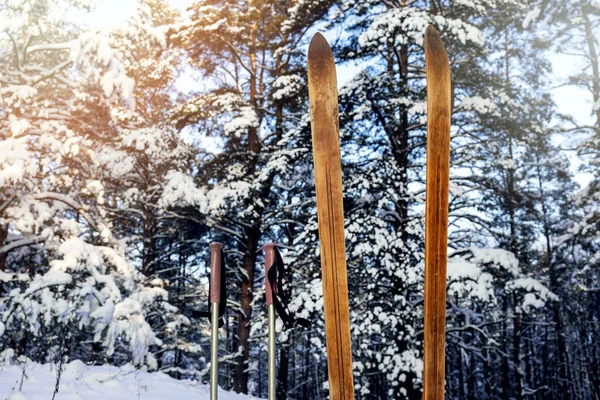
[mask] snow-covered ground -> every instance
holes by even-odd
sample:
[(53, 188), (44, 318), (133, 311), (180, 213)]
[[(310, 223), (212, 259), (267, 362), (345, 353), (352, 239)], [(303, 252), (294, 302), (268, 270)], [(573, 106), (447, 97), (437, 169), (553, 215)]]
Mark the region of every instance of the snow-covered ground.
[[(59, 391), (55, 398), (57, 400), (105, 399), (116, 400), (172, 399), (185, 400), (202, 400), (209, 399), (209, 386), (193, 381), (181, 381), (174, 379), (163, 373), (153, 373), (140, 371), (130, 366), (119, 367), (109, 366), (87, 366), (78, 360), (64, 365), (60, 381)], [(30, 361), (23, 365), (0, 365), (0, 400), (51, 400), (55, 389), (56, 381), (56, 366), (51, 364), (38, 364)], [(254, 397), (241, 395), (219, 390), (219, 400), (234, 400), (250, 399)]]

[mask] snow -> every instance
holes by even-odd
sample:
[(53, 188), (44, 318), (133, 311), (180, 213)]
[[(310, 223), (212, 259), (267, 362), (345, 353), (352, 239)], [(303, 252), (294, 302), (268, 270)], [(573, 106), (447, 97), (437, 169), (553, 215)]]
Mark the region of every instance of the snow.
[(239, 115), (235, 117), (230, 121), (223, 125), (224, 133), (229, 136), (241, 137), (242, 133), (246, 131), (251, 128), (258, 128), (258, 117), (255, 111), (250, 107), (242, 107), (239, 111)]
[[(13, 279), (13, 275), (0, 270), (0, 282), (8, 282), (12, 280)], [(0, 335), (1, 337), (1, 333)]]
[(541, 9), (539, 5), (536, 5), (532, 10), (527, 13), (524, 20), (522, 24), (523, 28), (526, 29), (534, 22), (537, 20), (541, 13)]
[(524, 295), (521, 303), (519, 306), (520, 310), (527, 312), (532, 308), (540, 308), (544, 306), (547, 301), (557, 301), (560, 299), (556, 295), (548, 290), (545, 286), (535, 279), (528, 277), (523, 277), (508, 282), (506, 286), (507, 291), (525, 290), (529, 292)]
[(0, 89), (0, 95), (1, 97), (0, 102), (2, 102), (5, 98), (9, 97), (13, 100), (26, 100), (32, 98), (38, 94), (38, 90), (32, 86), (26, 85), (18, 85), (10, 84)]
[[(10, 293), (7, 303), (9, 307), (0, 313), (0, 318), (7, 328), (13, 329), (24, 321), (36, 335), (38, 331), (38, 323), (54, 324), (54, 316), (61, 323), (76, 320), (80, 327), (92, 325), (95, 333), (94, 341), (102, 341), (108, 355), (113, 353), (117, 343), (123, 342), (134, 363), (142, 363), (147, 356), (149, 346), (162, 344), (146, 320), (146, 316), (156, 307), (165, 317), (178, 311), (167, 303), (168, 293), (162, 288), (140, 286), (135, 268), (119, 251), (109, 247), (95, 246), (85, 242), (77, 237), (70, 237), (57, 248), (60, 258), (49, 261), (51, 268), (43, 275), (35, 275), (26, 290), (20, 294), (18, 289)], [(79, 282), (75, 287), (66, 290), (65, 285)], [(183, 317), (178, 322), (182, 324), (190, 323)], [(8, 276), (1, 276), (2, 280), (12, 278)], [(131, 290), (127, 298), (123, 296)]]
[(206, 32), (214, 31), (218, 30), (221, 26), (225, 25), (227, 21), (225, 20), (227, 19), (223, 18), (210, 25), (203, 27), (203, 30), (208, 31)]
[[(470, 247), (466, 252), (467, 256), (456, 256), (449, 259), (447, 266), (448, 288), (448, 295), (460, 297), (467, 299), (480, 300), (486, 303), (496, 304), (497, 289), (502, 286), (502, 293), (517, 293), (518, 302), (515, 306), (517, 312), (529, 312), (533, 309), (542, 308), (548, 301), (559, 301), (558, 297), (537, 279), (525, 275), (522, 270), (517, 259), (513, 253), (502, 249), (482, 248)], [(496, 273), (499, 268), (506, 270), (512, 277), (502, 285)]]
[(490, 113), (496, 116), (500, 115), (497, 111), (497, 107), (494, 101), (490, 99), (483, 98), (479, 96), (475, 96), (469, 97), (463, 99), (459, 105), (458, 108), (466, 111), (469, 110), (475, 111), (479, 113)]
[(402, 8), (392, 8), (376, 17), (366, 31), (359, 36), (359, 43), (362, 48), (372, 47), (382, 51), (388, 43), (403, 44), (415, 43), (423, 46), (423, 34), (428, 25), (434, 23), (444, 34), (452, 36), (464, 45), (470, 43), (481, 47), (485, 43), (479, 29), (459, 19), (452, 19), (437, 15), (432, 18), (428, 12), (414, 7), (404, 7)]
[(299, 75), (285, 75), (277, 78), (273, 83), (273, 89), (275, 90), (272, 96), (275, 100), (282, 100), (290, 98), (294, 96), (302, 90), (304, 83), (302, 79)]
[(405, 35), (397, 35), (396, 32), (411, 32), (412, 37), (414, 32), (419, 32), (420, 37), (430, 22), (429, 16), (426, 12), (413, 8), (391, 8), (388, 12), (384, 13), (376, 18), (371, 25), (359, 38), (359, 43), (362, 47), (382, 45), (387, 42), (390, 36), (394, 36), (399, 43), (407, 43), (409, 37), (401, 37)]
[(248, 194), (251, 188), (249, 183), (242, 181), (227, 183), (209, 189), (196, 187), (193, 178), (186, 174), (175, 171), (170, 171), (167, 175), (163, 193), (159, 201), (159, 205), (165, 208), (179, 204), (196, 206), (202, 213), (213, 213), (232, 205), (236, 202), (241, 202)]
[[(139, 370), (130, 365), (119, 367), (106, 365), (100, 366), (88, 366), (77, 360), (64, 365), (60, 380), (59, 391), (55, 398), (57, 400), (77, 399), (81, 400), (94, 399), (128, 400), (135, 399), (144, 400), (183, 399), (191, 399), (198, 400), (209, 399), (209, 386), (192, 380), (176, 380), (161, 372), (148, 372), (144, 370)], [(40, 364), (27, 360), (18, 365), (9, 363), (2, 365), (2, 355), (0, 355), (0, 398), (8, 400), (48, 400), (52, 398), (56, 383), (57, 364)], [(232, 393), (219, 389), (219, 399), (226, 400), (257, 399), (254, 397)]]
[(494, 279), (492, 275), (483, 271), (483, 269), (479, 266), (461, 259), (457, 260), (449, 259), (447, 265), (448, 287), (448, 294), (451, 295), (463, 296), (467, 298), (472, 298), (479, 299), (486, 302), (495, 302), (494, 287)]
[(515, 255), (511, 252), (503, 249), (483, 248), (478, 248), (472, 247), (468, 249), (473, 253), (473, 257), (470, 261), (477, 263), (492, 263), (501, 267), (515, 276), (517, 276), (521, 273), (518, 261)]
[(24, 179), (26, 174), (35, 174), (36, 166), (30, 162), (32, 155), (28, 148), (26, 138), (10, 138), (0, 142), (0, 170), (0, 187), (4, 187), (10, 184), (18, 184)]
[(52, 269), (45, 274), (41, 276), (37, 275), (29, 286), (29, 288), (25, 291), (24, 296), (25, 297), (43, 288), (52, 286), (65, 285), (71, 283), (72, 279), (71, 275), (63, 272)]
[(9, 117), (10, 126), (10, 130), (13, 136), (16, 137), (20, 136), (23, 133), (31, 126), (27, 120), (21, 119), (16, 118), (14, 114), (10, 114)]
[[(102, 89), (106, 97), (111, 97), (117, 91), (122, 99), (130, 109), (134, 109), (135, 103), (133, 97), (133, 91), (135, 83), (133, 79), (127, 75), (124, 68), (111, 47), (107, 36), (98, 32), (84, 32), (78, 39), (69, 43), (71, 61), (77, 64), (81, 64), (84, 71), (96, 80)], [(92, 69), (82, 64), (89, 60), (96, 63), (99, 69)]]

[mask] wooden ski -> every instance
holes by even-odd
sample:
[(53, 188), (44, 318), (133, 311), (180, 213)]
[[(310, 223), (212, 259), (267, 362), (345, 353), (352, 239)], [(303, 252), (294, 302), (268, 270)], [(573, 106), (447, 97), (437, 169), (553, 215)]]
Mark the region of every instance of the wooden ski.
[(347, 279), (345, 245), (341, 162), (338, 109), (338, 95), (336, 73), (333, 54), (326, 40), (321, 34), (317, 33), (311, 41), (308, 52), (308, 79), (316, 190), (318, 224), (322, 272), (330, 399), (335, 400), (354, 400), (354, 392)]
[(447, 54), (439, 35), (433, 26), (428, 26), (425, 35), (425, 46), (427, 93), (427, 148), (426, 183), (425, 240), (424, 323), (424, 355), (423, 400), (444, 400), (445, 368), (446, 283), (447, 245), (450, 150), (451, 101), (451, 78)]

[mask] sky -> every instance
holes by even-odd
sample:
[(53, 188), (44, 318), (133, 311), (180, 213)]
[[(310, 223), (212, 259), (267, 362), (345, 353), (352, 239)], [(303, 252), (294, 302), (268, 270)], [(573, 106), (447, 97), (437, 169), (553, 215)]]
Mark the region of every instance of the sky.
[[(553, 81), (558, 84), (551, 91), (559, 112), (572, 115), (581, 123), (592, 123), (591, 108), (592, 101), (591, 94), (581, 89), (570, 86), (558, 86), (566, 81), (566, 77), (578, 66), (578, 59), (563, 55), (549, 55), (553, 68)], [(95, 9), (91, 14), (83, 13), (73, 17), (80, 19), (91, 26), (100, 29), (110, 29), (123, 23), (134, 14), (139, 4), (137, 0), (97, 0)], [(342, 86), (346, 82), (351, 79), (353, 75), (359, 71), (360, 67), (349, 65), (338, 66), (338, 86)], [(192, 76), (186, 76), (177, 85), (183, 89), (194, 87), (195, 82)], [(183, 11), (193, 0), (169, 0), (171, 5)], [(575, 173), (575, 179), (582, 187), (589, 182), (590, 178), (589, 174)], [(576, 172), (581, 163), (574, 153), (571, 157), (573, 172)], [(558, 139), (561, 144), (568, 146), (572, 138), (564, 136)]]
[[(101, 28), (112, 28), (124, 22), (135, 13), (139, 3), (137, 0), (95, 0), (95, 9), (87, 15), (82, 15), (82, 20), (94, 27)], [(177, 8), (184, 11), (187, 6), (193, 2), (190, 0), (169, 0), (168, 3)]]

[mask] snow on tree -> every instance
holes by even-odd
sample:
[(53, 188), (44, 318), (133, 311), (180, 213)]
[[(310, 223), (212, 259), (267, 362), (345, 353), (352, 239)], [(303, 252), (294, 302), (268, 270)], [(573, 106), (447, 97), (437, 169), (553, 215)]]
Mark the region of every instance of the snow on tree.
[[(156, 285), (145, 283), (113, 231), (113, 222), (109, 217), (110, 199), (100, 178), (102, 169), (113, 165), (101, 165), (102, 155), (111, 152), (111, 140), (118, 135), (119, 129), (111, 113), (113, 109), (134, 110), (133, 83), (110, 45), (110, 38), (103, 33), (74, 29), (64, 12), (72, 7), (88, 7), (87, 2), (67, 2), (25, 1), (8, 3), (0, 12), (2, 21), (8, 21), (2, 43), (5, 54), (2, 63), (2, 117), (0, 142), (1, 200), (0, 213), (2, 266), (0, 317), (4, 344), (41, 360), (60, 359), (67, 348), (71, 356), (101, 360), (107, 357), (118, 363), (129, 360), (138, 363), (156, 364), (147, 348), (161, 343), (146, 320), (149, 313), (161, 311), (168, 319), (177, 310), (167, 303), (167, 292)], [(104, 346), (105, 355), (98, 352)]]
[[(296, 172), (287, 168), (297, 160), (305, 164), (308, 151), (305, 140), (300, 148), (292, 147), (300, 141), (289, 132), (301, 132), (307, 139), (309, 131), (295, 129), (304, 114), (306, 94), (302, 89), (305, 79), (304, 55), (298, 44), (306, 41), (306, 29), (321, 18), (328, 9), (327, 2), (300, 2), (289, 8), (277, 1), (245, 2), (200, 0), (190, 6), (190, 21), (174, 26), (169, 39), (173, 44), (186, 50), (189, 64), (204, 80), (203, 90), (193, 94), (176, 110), (174, 121), (177, 128), (191, 127), (201, 135), (219, 138), (219, 154), (207, 154), (201, 169), (208, 175), (199, 179), (194, 189), (181, 193), (199, 212), (195, 218), (219, 234), (232, 250), (232, 271), (236, 277), (240, 303), (236, 307), (236, 341), (233, 346), (236, 367), (233, 387), (236, 392), (249, 393), (249, 376), (256, 373), (249, 362), (253, 319), (261, 315), (253, 312), (258, 300), (255, 295), (260, 269), (257, 265), (260, 244), (267, 238), (279, 239), (289, 220), (276, 218), (286, 213), (277, 209), (292, 206), (283, 184), (290, 182), (284, 175)], [(291, 186), (305, 187), (303, 178), (293, 181)]]
[[(356, 358), (360, 360), (357, 381), (361, 395), (411, 398), (420, 396), (422, 308), (422, 259), (426, 104), (424, 82), (423, 33), (428, 24), (434, 24), (440, 32), (448, 51), (453, 77), (454, 111), (453, 115), (450, 247), (457, 251), (475, 246), (499, 246), (516, 254), (519, 249), (507, 246), (502, 237), (518, 241), (516, 234), (511, 237), (504, 224), (495, 225), (490, 219), (491, 210), (498, 210), (497, 218), (506, 218), (506, 210), (497, 203), (489, 207), (482, 206), (487, 201), (504, 201), (495, 192), (512, 169), (511, 162), (525, 154), (529, 138), (543, 134), (544, 119), (539, 117), (548, 106), (546, 97), (534, 104), (531, 100), (536, 94), (525, 85), (507, 86), (496, 68), (502, 65), (502, 33), (509, 16), (525, 16), (527, 7), (519, 2), (472, 1), (464, 2), (345, 2), (340, 8), (339, 21), (348, 25), (336, 50), (338, 59), (360, 63), (364, 69), (341, 89), (340, 96), (346, 178), (350, 279), (356, 302), (355, 338)], [(508, 157), (506, 136), (519, 134), (505, 131), (520, 125), (522, 138), (519, 156)], [(518, 73), (526, 79), (541, 73), (531, 64), (523, 63)], [(496, 281), (504, 293), (508, 293), (508, 279)], [(530, 237), (518, 243), (531, 246), (535, 240)], [(460, 310), (450, 308), (449, 320)], [(528, 233), (528, 222), (518, 225)], [(523, 180), (523, 188), (530, 183), (529, 178)], [(513, 114), (506, 113), (506, 108), (514, 108)], [(534, 88), (540, 78), (530, 81)], [(523, 268), (530, 268), (530, 263), (522, 262)], [(539, 114), (529, 112), (539, 106)], [(478, 275), (484, 284), (488, 277)], [(454, 392), (452, 377), (449, 392)]]
[[(537, 35), (537, 40), (545, 45), (549, 53), (570, 57), (572, 67), (565, 71), (557, 71), (561, 79), (556, 85), (577, 87), (586, 98), (589, 118), (581, 120), (572, 115), (562, 114), (558, 115), (559, 123), (555, 130), (564, 136), (562, 146), (565, 153), (575, 150), (580, 160), (580, 171), (589, 177), (579, 190), (569, 190), (550, 204), (563, 204), (562, 218), (556, 223), (559, 228), (548, 247), (551, 285), (560, 294), (561, 302), (552, 310), (553, 330), (556, 345), (547, 346), (554, 350), (552, 374), (557, 377), (557, 384), (550, 384), (550, 394), (553, 398), (570, 397), (592, 397), (600, 394), (600, 375), (593, 366), (600, 362), (600, 352), (593, 346), (599, 339), (595, 325), (600, 316), (597, 312), (588, 310), (589, 305), (597, 304), (600, 272), (598, 268), (599, 249), (598, 201), (600, 190), (598, 170), (599, 160), (600, 106), (600, 66), (598, 33), (600, 29), (600, 7), (596, 1), (561, 1), (546, 0), (534, 2), (526, 26), (532, 32)], [(580, 366), (572, 365), (575, 359), (579, 360)]]
[[(206, 310), (209, 241), (225, 242), (230, 300), (222, 334), (220, 385), (257, 396), (266, 395), (266, 330), (261, 243), (279, 242), (287, 267), (284, 279), (294, 287), (286, 293), (294, 312), (313, 321), (313, 329), (279, 332), (278, 398), (327, 398), (327, 370), (306, 84), (307, 33), (321, 28), (331, 35), (338, 64), (358, 65), (362, 70), (340, 89), (344, 192), (356, 392), (360, 399), (420, 397), (422, 361), (422, 270), (426, 102), (424, 82), (423, 31), (432, 22), (441, 32), (451, 60), (454, 97), (448, 283), (447, 398), (561, 399), (592, 398), (600, 393), (598, 319), (598, 110), (598, 8), (595, 2), (461, 0), (457, 1), (195, 1), (184, 16), (163, 0), (141, 0), (136, 14), (110, 32), (96, 32), (68, 21), (69, 9), (93, 6), (87, 0), (21, 0), (2, 3), (0, 46), (0, 348), (41, 361), (57, 361), (67, 354), (90, 363), (143, 364), (182, 379), (207, 377), (208, 324), (197, 312)], [(548, 92), (550, 67), (544, 56), (553, 51), (581, 54), (583, 67), (567, 82), (590, 90), (592, 123), (587, 125), (557, 113)], [(578, 135), (566, 143), (577, 150), (593, 180), (578, 192), (569, 170), (569, 155), (555, 145), (561, 135)], [(191, 78), (197, 79), (194, 91), (181, 86)]]

